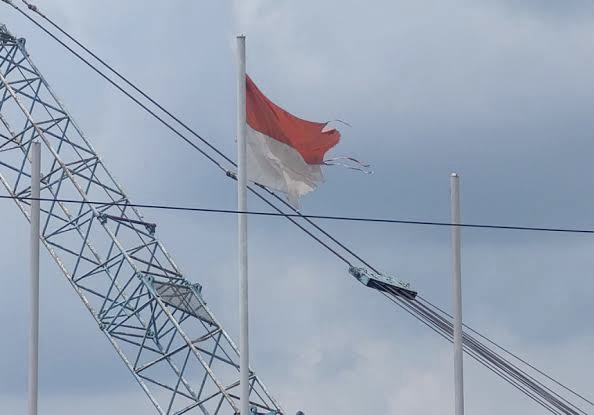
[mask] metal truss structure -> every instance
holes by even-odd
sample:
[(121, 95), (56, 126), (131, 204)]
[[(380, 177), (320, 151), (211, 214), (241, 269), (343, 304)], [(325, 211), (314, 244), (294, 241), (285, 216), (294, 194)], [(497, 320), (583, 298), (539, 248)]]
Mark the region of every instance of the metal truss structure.
[[(110, 343), (160, 414), (237, 414), (239, 405), (239, 351), (206, 305), (199, 285), (188, 282), (155, 234), (155, 224), (146, 222), (128, 198), (29, 57), (23, 39), (17, 39), (0, 24), (0, 181), (25, 216), (29, 219), (29, 202), (23, 199), (30, 195), (30, 150), (33, 140), (42, 142), (42, 195), (41, 240)], [(250, 404), (252, 414), (283, 414), (282, 409), (255, 374), (250, 372)], [(90, 201), (106, 201), (102, 204), (79, 203)]]

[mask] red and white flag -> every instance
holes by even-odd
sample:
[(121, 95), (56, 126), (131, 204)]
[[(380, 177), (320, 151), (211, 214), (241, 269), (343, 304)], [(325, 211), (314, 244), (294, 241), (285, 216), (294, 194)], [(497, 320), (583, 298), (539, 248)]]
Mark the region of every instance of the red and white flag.
[(247, 150), (247, 179), (274, 190), (286, 193), (291, 204), (296, 206), (300, 197), (316, 189), (323, 179), (321, 166), (324, 162), (325, 153), (339, 142), (340, 134), (338, 130), (326, 128), (328, 123), (313, 122), (301, 119), (289, 113), (272, 102), (261, 92), (250, 78), (246, 75), (246, 108), (247, 130), (246, 138)]

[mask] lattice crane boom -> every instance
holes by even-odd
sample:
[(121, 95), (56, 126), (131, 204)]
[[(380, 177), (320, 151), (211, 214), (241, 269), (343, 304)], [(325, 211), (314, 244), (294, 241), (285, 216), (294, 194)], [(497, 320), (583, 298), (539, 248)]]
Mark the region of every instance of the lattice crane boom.
[[(146, 222), (119, 185), (30, 58), (23, 39), (18, 39), (0, 24), (0, 181), (9, 194), (16, 198), (30, 196), (30, 150), (32, 141), (39, 140), (43, 147), (41, 197), (54, 200), (42, 203), (42, 242), (133, 376), (160, 414), (236, 414), (239, 406), (239, 351), (205, 303), (200, 286), (189, 282), (156, 236), (154, 224)], [(250, 372), (250, 401), (253, 413), (280, 414), (285, 413), (254, 372)], [(85, 202), (98, 200), (112, 202), (102, 205), (60, 202), (55, 199)], [(15, 199), (16, 204), (28, 219), (28, 202)]]

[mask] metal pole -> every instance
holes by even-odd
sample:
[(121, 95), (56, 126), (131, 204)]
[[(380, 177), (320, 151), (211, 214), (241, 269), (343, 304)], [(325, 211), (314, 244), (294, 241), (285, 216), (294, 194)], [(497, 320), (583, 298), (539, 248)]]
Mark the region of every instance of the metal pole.
[[(463, 343), (462, 320), (461, 264), (461, 247), (460, 226), (451, 226), (452, 257), (453, 290), (454, 324), (454, 376), (455, 398), (455, 415), (464, 415), (463, 365)], [(455, 173), (452, 173), (450, 179), (451, 224), (460, 224), (459, 176)]]
[(39, 344), (39, 269), (40, 247), (40, 167), (41, 163), (40, 150), (41, 145), (38, 141), (32, 142), (31, 153), (32, 164), (31, 177), (31, 188), (30, 241), (30, 322), (29, 345), (29, 363), (28, 384), (29, 404), (28, 411), (28, 415), (37, 415), (38, 411), (38, 366)]
[[(249, 415), (249, 332), (248, 309), (248, 262), (247, 215), (240, 213), (238, 219), (239, 300), (240, 306), (239, 314), (240, 320), (240, 415)], [(238, 164), (237, 184), (238, 200), (238, 211), (247, 212), (247, 182), (246, 147), (246, 59), (245, 36), (237, 36), (237, 130)]]

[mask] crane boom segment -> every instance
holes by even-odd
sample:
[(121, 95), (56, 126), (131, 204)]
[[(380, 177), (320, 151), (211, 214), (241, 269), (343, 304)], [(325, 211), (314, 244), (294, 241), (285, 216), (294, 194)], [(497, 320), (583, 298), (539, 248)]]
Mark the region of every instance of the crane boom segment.
[[(74, 200), (79, 203), (54, 201), (42, 202), (42, 242), (130, 372), (160, 414), (236, 414), (239, 406), (239, 351), (206, 304), (198, 286), (189, 282), (155, 234), (155, 225), (146, 221), (127, 196), (32, 61), (25, 47), (25, 40), (14, 37), (4, 25), (0, 25), (0, 183), (12, 197), (30, 196), (30, 151), (33, 140), (42, 142), (42, 177), (41, 198)], [(250, 373), (250, 405), (256, 413), (283, 414), (282, 410), (255, 373)], [(15, 199), (17, 206), (28, 219), (28, 202)], [(94, 205), (79, 202), (103, 199), (118, 204)]]

